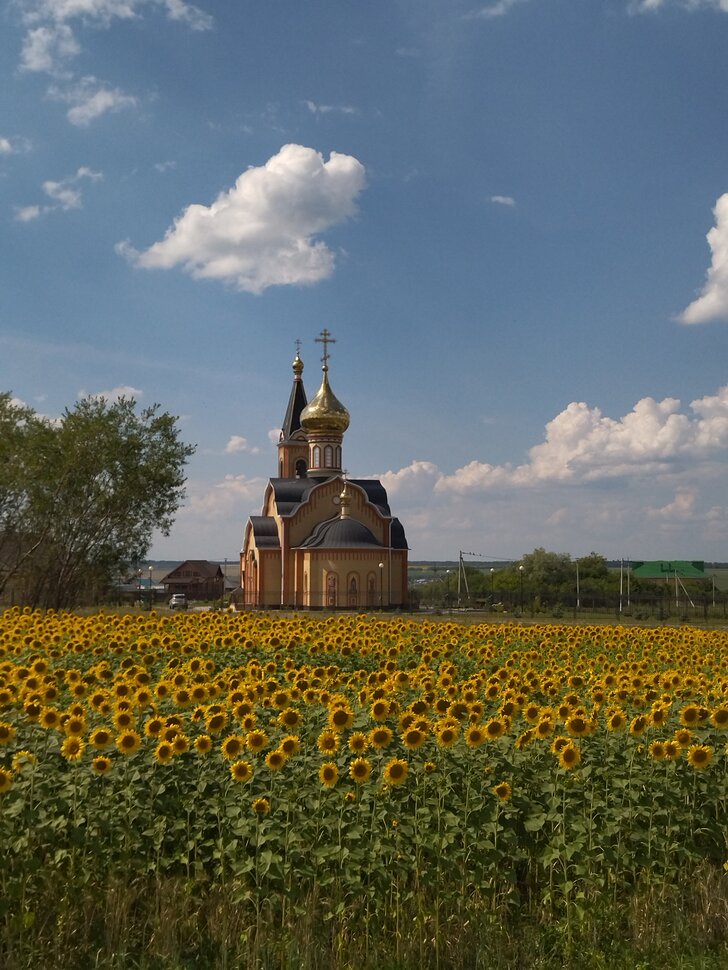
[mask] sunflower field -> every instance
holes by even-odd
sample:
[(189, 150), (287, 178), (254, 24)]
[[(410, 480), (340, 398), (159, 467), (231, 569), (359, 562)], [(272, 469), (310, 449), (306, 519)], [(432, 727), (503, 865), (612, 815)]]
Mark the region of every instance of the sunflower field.
[(443, 967), (720, 967), (728, 958), (728, 632), (691, 629), (458, 623), (367, 615), (96, 614), (91, 616), (12, 609), (0, 613), (0, 966), (5, 967)]

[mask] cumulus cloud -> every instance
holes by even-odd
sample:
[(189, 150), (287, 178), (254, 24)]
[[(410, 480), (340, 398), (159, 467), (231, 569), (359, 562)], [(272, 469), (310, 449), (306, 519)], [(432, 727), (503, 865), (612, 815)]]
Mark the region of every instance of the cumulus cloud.
[(61, 23), (34, 28), (27, 32), (24, 39), (21, 54), (21, 69), (30, 72), (40, 72), (58, 75), (65, 73), (65, 64), (80, 53), (80, 47), (70, 26)]
[(333, 152), (327, 162), (318, 151), (289, 143), (261, 167), (251, 167), (241, 174), (232, 188), (222, 192), (210, 206), (192, 204), (178, 217), (162, 239), (143, 252), (138, 251), (127, 242), (118, 243), (117, 251), (139, 267), (147, 269), (168, 269), (179, 266), (195, 278), (221, 280), (243, 291), (258, 294), (273, 285), (312, 284), (329, 277), (333, 272), (335, 256), (317, 236), (355, 214), (357, 198), (365, 183), (365, 168), (355, 157)]
[[(714, 209), (715, 225), (707, 234), (706, 238), (712, 254), (711, 265), (707, 272), (706, 280), (700, 295), (680, 315), (678, 319), (685, 324), (698, 324), (718, 320), (728, 320), (728, 193), (724, 193), (717, 201)], [(728, 9), (728, 0), (726, 0), (726, 9)]]
[(493, 203), (505, 206), (509, 206), (512, 207), (516, 205), (516, 201), (513, 197), (509, 196), (498, 195), (494, 195), (490, 197), (490, 201)]
[(0, 135), (0, 156), (20, 154), (27, 152), (31, 150), (31, 142), (26, 138), (22, 136), (4, 136)]
[(65, 211), (82, 208), (82, 196), (80, 184), (84, 179), (94, 183), (103, 179), (103, 174), (93, 170), (86, 166), (81, 166), (74, 175), (58, 181), (46, 180), (42, 185), (43, 192), (55, 204), (33, 205), (16, 208), (14, 217), (17, 222), (29, 222), (54, 211)]
[(143, 391), (130, 385), (121, 385), (111, 389), (90, 393), (83, 390), (79, 390), (79, 398), (85, 398), (112, 403), (124, 399), (132, 399), (136, 401), (143, 397)]
[(532, 487), (544, 484), (581, 484), (623, 477), (642, 478), (670, 471), (683, 463), (698, 460), (724, 459), (728, 441), (728, 385), (716, 394), (693, 401), (690, 406), (692, 415), (680, 412), (680, 402), (672, 397), (657, 401), (650, 397), (641, 399), (630, 413), (619, 419), (606, 418), (599, 409), (580, 402), (572, 402), (546, 426), (544, 441), (530, 449), (528, 462), (520, 466), (503, 465), (499, 466), (473, 461), (451, 474), (440, 477), (435, 486), (437, 491), (461, 493), (506, 487)]
[(489, 19), (498, 18), (506, 15), (515, 6), (520, 3), (524, 2), (524, 0), (496, 0), (496, 2), (480, 8), (466, 15), (468, 19)]
[(68, 120), (77, 127), (87, 127), (104, 114), (113, 113), (136, 106), (137, 98), (125, 93), (120, 88), (112, 88), (91, 75), (87, 76), (74, 83), (61, 87), (54, 85), (48, 89), (48, 98), (71, 105), (67, 113)]
[(250, 446), (246, 438), (238, 435), (234, 435), (229, 438), (225, 448), (225, 453), (230, 454), (246, 453), (257, 454), (258, 452), (258, 448)]
[(671, 6), (678, 7), (690, 11), (694, 11), (702, 9), (712, 9), (723, 12), (728, 12), (728, 0), (631, 0), (629, 7), (633, 12), (653, 12)]

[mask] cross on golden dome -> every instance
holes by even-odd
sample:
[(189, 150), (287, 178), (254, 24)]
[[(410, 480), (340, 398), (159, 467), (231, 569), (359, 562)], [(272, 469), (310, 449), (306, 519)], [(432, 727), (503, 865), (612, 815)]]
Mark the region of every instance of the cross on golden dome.
[(328, 350), (328, 343), (336, 343), (336, 339), (332, 337), (327, 328), (325, 328), (321, 331), (320, 336), (315, 338), (315, 342), (323, 343), (324, 347), (324, 352), (322, 358), (323, 369), (328, 369), (328, 361), (329, 357)]

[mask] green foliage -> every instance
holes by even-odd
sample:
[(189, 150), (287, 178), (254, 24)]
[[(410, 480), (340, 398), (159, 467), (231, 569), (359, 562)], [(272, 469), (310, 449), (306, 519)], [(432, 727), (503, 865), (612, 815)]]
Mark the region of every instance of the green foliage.
[(167, 535), (183, 495), (184, 465), (195, 449), (180, 442), (176, 419), (155, 405), (138, 412), (132, 398), (111, 402), (86, 397), (54, 423), (14, 404), (7, 393), (0, 396), (0, 515), (0, 592), (9, 581), (22, 587), (26, 603), (60, 608), (75, 604), (95, 590), (104, 589), (120, 571), (146, 555), (155, 528)]

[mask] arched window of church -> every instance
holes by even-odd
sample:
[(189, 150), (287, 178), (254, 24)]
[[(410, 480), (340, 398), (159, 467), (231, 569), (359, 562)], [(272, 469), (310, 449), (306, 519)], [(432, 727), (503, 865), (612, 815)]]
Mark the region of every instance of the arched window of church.
[(341, 447), (336, 445), (336, 463), (335, 468), (341, 468)]
[(358, 592), (359, 583), (357, 574), (351, 574), (348, 580), (348, 607), (353, 608), (358, 606), (359, 593)]
[(312, 464), (314, 468), (321, 468), (321, 452), (320, 448), (317, 444), (313, 449), (313, 460)]
[(370, 573), (367, 580), (367, 605), (374, 608), (377, 604), (377, 594), (376, 579), (374, 574)]
[(324, 467), (329, 468), (333, 467), (333, 450), (331, 445), (326, 445), (324, 452), (324, 460), (325, 464)]
[(327, 574), (326, 587), (326, 605), (329, 607), (337, 607), (337, 575), (331, 572)]
[(295, 464), (295, 473), (296, 477), (301, 478), (305, 478), (307, 473), (307, 468), (305, 459), (299, 458)]

